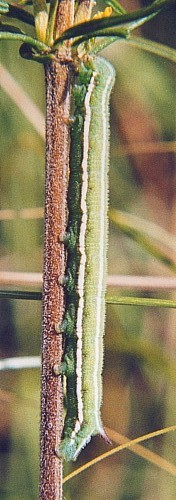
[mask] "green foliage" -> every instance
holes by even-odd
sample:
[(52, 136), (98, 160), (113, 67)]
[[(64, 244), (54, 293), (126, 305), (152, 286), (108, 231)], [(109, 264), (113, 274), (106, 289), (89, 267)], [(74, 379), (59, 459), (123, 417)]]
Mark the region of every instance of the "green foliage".
[[(163, 9), (167, 8), (174, 3), (175, 0), (159, 0), (155, 1), (149, 6), (128, 14), (120, 4), (114, 0), (106, 3), (112, 7), (113, 15), (100, 15), (98, 19), (93, 19), (87, 20), (68, 29), (58, 38), (55, 27), (55, 22), (57, 7), (57, 1), (51, 2), (50, 8), (48, 13), (46, 0), (34, 0), (33, 5), (34, 15), (16, 5), (12, 5), (5, 2), (1, 2), (0, 7), (0, 13), (18, 20), (29, 25), (35, 25), (36, 38), (32, 37), (18, 29), (14, 26), (1, 23), (0, 30), (0, 40), (20, 41), (24, 42), (20, 49), (20, 53), (22, 57), (44, 63), (54, 58), (55, 51), (62, 46), (64, 41), (73, 39), (73, 47), (78, 46), (84, 42), (91, 40), (91, 51), (95, 48), (96, 52), (102, 49), (102, 43), (105, 46), (119, 39), (127, 38), (131, 35), (132, 31), (151, 19)], [(151, 44), (148, 48), (146, 41), (142, 48), (149, 51)], [(97, 42), (94, 38), (101, 37), (104, 41)], [(87, 44), (84, 50), (88, 50)]]
[(129, 35), (132, 31), (149, 20), (154, 16), (159, 13), (162, 8), (168, 7), (168, 5), (173, 3), (173, 0), (163, 0), (159, 2), (153, 2), (150, 6), (131, 13), (132, 14), (124, 14), (116, 16), (105, 17), (98, 19), (94, 19), (88, 22), (83, 23), (67, 30), (56, 41), (54, 45), (57, 45), (65, 40), (75, 37), (81, 37), (77, 43), (81, 43), (85, 40), (98, 36), (109, 36), (125, 37)]

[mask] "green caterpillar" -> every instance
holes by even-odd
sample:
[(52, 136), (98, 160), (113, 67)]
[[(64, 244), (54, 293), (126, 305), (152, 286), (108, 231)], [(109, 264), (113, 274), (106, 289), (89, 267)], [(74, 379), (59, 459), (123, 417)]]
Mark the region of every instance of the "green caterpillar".
[(107, 247), (108, 225), (107, 217), (108, 199), (108, 167), (109, 145), (109, 100), (115, 77), (114, 69), (111, 64), (102, 58), (97, 57), (81, 64), (73, 93), (75, 111), (73, 124), (71, 128), (70, 173), (68, 195), (68, 208), (69, 212), (67, 234), (65, 241), (67, 248), (66, 283), (66, 310), (61, 329), (65, 334), (66, 340), (65, 351), (62, 366), (62, 371), (66, 376), (67, 411), (64, 424), (63, 439), (60, 445), (56, 447), (56, 453), (66, 460), (75, 460), (82, 449), (90, 440), (93, 435), (98, 434), (108, 439), (102, 425), (100, 413), (102, 398), (102, 383), (103, 341), (105, 317), (105, 295), (107, 260)]

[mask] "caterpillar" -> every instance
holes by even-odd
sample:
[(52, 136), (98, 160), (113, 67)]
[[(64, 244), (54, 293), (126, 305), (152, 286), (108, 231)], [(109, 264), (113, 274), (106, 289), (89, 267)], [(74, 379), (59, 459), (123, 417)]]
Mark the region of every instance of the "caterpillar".
[(105, 317), (105, 289), (107, 262), (107, 248), (108, 226), (107, 218), (108, 198), (108, 167), (109, 145), (109, 100), (115, 77), (115, 71), (111, 64), (103, 58), (98, 57), (90, 58), (81, 63), (73, 90), (74, 110), (74, 118), (71, 130), (70, 159), (70, 171), (68, 193), (68, 224), (65, 242), (67, 249), (67, 258), (65, 283), (66, 289), (66, 303), (65, 316), (59, 331), (65, 332), (65, 349), (61, 371), (66, 377), (66, 388), (67, 408), (61, 444), (56, 447), (56, 454), (66, 460), (75, 460), (80, 452), (95, 434), (99, 434), (108, 440), (102, 424), (100, 412), (102, 400), (103, 341)]

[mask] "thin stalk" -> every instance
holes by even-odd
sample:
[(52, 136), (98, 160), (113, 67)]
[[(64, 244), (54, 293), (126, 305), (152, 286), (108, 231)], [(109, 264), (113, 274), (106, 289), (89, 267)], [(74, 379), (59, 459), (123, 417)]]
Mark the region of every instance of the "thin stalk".
[(117, 305), (140, 306), (149, 307), (159, 307), (172, 308), (176, 308), (176, 301), (172, 300), (162, 299), (156, 299), (141, 297), (126, 297), (128, 296), (122, 297), (112, 296), (112, 297), (107, 295), (106, 298), (106, 304)]
[[(107, 283), (108, 287), (116, 287), (125, 289), (148, 290), (148, 291), (155, 290), (176, 290), (176, 277), (167, 276), (132, 276), (126, 275), (109, 275), (107, 278)], [(42, 287), (42, 273), (30, 273), (18, 272), (0, 271), (0, 285), (7, 286), (22, 286), (35, 287), (33, 286)]]
[[(0, 40), (18, 41), (26, 43), (42, 52), (47, 52), (49, 48), (48, 46), (38, 40), (37, 40), (32, 37), (27, 35), (20, 32), (13, 32), (6, 30), (8, 31), (0, 31)], [(5, 26), (4, 24), (3, 28)]]
[(75, 470), (69, 474), (64, 478), (64, 483), (68, 482), (69, 481), (79, 474), (98, 463), (107, 458), (123, 450), (128, 449), (138, 444), (139, 443), (146, 441), (150, 439), (158, 436), (163, 435), (169, 432), (176, 431), (176, 425), (172, 425), (172, 426), (157, 430), (153, 432), (140, 436), (139, 437), (132, 440), (130, 440), (123, 444), (121, 444), (117, 447), (114, 448), (109, 451), (98, 456), (94, 459), (87, 462), (82, 466)]
[(40, 368), (41, 364), (41, 358), (38, 356), (26, 356), (22, 357), (16, 357), (1, 359), (0, 362), (0, 371), (11, 370), (31, 369), (33, 369)]
[(176, 62), (176, 53), (175, 49), (159, 43), (140, 37), (131, 36), (128, 40), (127, 40), (130, 45), (135, 47), (136, 48), (141, 49), (148, 52), (158, 56), (169, 60), (173, 62)]
[(25, 291), (13, 290), (15, 291), (9, 290), (0, 290), (0, 299), (5, 299), (28, 300), (36, 300), (41, 301), (42, 299), (42, 294), (41, 292), (29, 291)]
[(30, 273), (18, 272), (0, 271), (0, 285), (7, 286), (24, 286), (29, 288), (30, 287), (37, 286), (41, 287), (43, 282), (42, 275), (41, 273)]
[[(60, 323), (63, 319), (64, 307), (64, 289), (61, 283), (65, 270), (65, 250), (61, 239), (66, 230), (66, 210), (69, 155), (69, 126), (68, 122), (70, 102), (69, 92), (70, 88), (70, 70), (67, 64), (63, 65), (56, 62), (47, 63), (45, 68), (46, 82), (46, 181), (45, 206), (44, 266), (43, 303), (42, 363), (42, 383), (41, 406), (41, 429), (40, 482), (39, 499), (44, 500), (60, 500), (62, 496), (62, 464), (55, 454), (55, 446), (59, 444), (61, 438), (63, 409), (62, 398), (63, 389), (61, 377), (54, 374), (53, 367), (56, 362), (60, 364), (62, 355), (62, 336), (57, 334), (55, 328), (56, 323)], [(58, 23), (67, 27), (71, 24), (72, 0), (67, 0), (64, 11), (57, 11)]]
[(57, 15), (58, 0), (51, 0), (50, 3), (49, 17), (47, 31), (46, 39), (46, 43), (51, 47), (54, 41), (55, 29), (56, 13)]
[(61, 378), (54, 375), (53, 366), (61, 361), (62, 353), (62, 336), (56, 335), (55, 325), (62, 321), (64, 309), (64, 292), (63, 287), (59, 282), (64, 275), (65, 269), (65, 258), (64, 245), (59, 241), (61, 234), (65, 234), (66, 226), (66, 201), (68, 166), (68, 152), (69, 148), (68, 137), (68, 127), (64, 120), (69, 113), (68, 80), (68, 69), (52, 62), (46, 66), (46, 104), (47, 108), (46, 127), (46, 183), (45, 216), (44, 264), (43, 303), (43, 325), (42, 348), (42, 385), (41, 408), (41, 462), (40, 495), (41, 500), (58, 499), (62, 498), (62, 465), (55, 454), (55, 447), (60, 438), (62, 430), (62, 383)]

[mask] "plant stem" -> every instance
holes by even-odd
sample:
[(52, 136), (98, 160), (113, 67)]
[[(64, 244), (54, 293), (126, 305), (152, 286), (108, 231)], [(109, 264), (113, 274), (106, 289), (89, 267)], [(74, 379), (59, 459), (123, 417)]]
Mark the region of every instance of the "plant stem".
[[(56, 333), (55, 324), (62, 322), (64, 310), (64, 291), (61, 282), (65, 272), (65, 249), (61, 241), (66, 229), (66, 211), (68, 170), (69, 160), (69, 126), (68, 122), (70, 103), (69, 91), (70, 87), (70, 75), (71, 71), (66, 63), (61, 65), (55, 61), (45, 65), (46, 85), (46, 183), (45, 208), (44, 268), (43, 311), (42, 358), (42, 383), (41, 406), (41, 451), (40, 462), (41, 466), (39, 498), (43, 500), (60, 500), (62, 496), (62, 465), (55, 453), (55, 446), (60, 442), (62, 430), (63, 406), (63, 391), (61, 377), (54, 374), (53, 369), (54, 364), (61, 362), (62, 352), (62, 336)], [(57, 13), (60, 26), (70, 25), (72, 14), (71, 4), (72, 0), (68, 0), (64, 10)]]
[(8, 299), (31, 300), (36, 300), (41, 301), (42, 299), (42, 294), (41, 292), (31, 291), (25, 291), (13, 290), (15, 291), (9, 290), (1, 290), (0, 288), (0, 298), (10, 300)]
[(55, 454), (55, 447), (61, 435), (62, 427), (62, 383), (61, 378), (54, 375), (53, 369), (54, 363), (61, 363), (62, 351), (62, 336), (55, 333), (55, 325), (62, 321), (64, 309), (64, 291), (58, 279), (64, 276), (65, 268), (65, 256), (64, 245), (58, 241), (66, 229), (66, 202), (68, 167), (68, 152), (69, 148), (68, 137), (68, 126), (64, 120), (69, 113), (68, 80), (68, 69), (55, 63), (46, 65), (46, 92), (47, 106), (46, 129), (46, 177), (45, 222), (44, 263), (43, 308), (42, 364), (42, 385), (41, 408), (41, 466), (40, 489), (40, 499), (52, 500), (62, 498), (61, 488), (62, 466)]
[(111, 296), (107, 295), (106, 298), (106, 304), (117, 305), (140, 306), (149, 307), (161, 307), (172, 308), (176, 308), (176, 301), (172, 300), (164, 299), (157, 299), (141, 297), (130, 297), (124, 296), (126, 297)]

